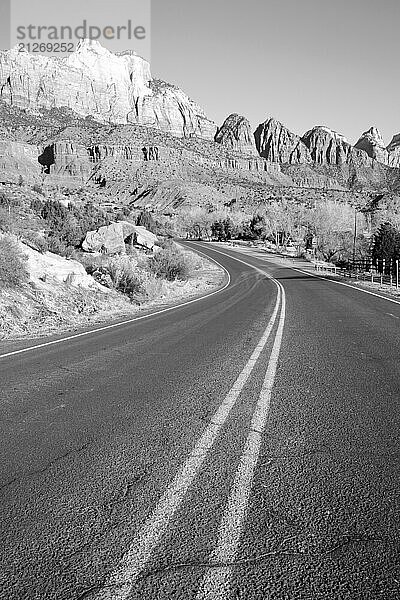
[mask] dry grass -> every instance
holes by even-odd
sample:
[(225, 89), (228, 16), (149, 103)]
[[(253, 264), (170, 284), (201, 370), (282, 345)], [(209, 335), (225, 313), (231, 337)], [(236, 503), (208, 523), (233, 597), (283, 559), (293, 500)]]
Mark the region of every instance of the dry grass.
[[(133, 317), (142, 310), (174, 304), (210, 292), (221, 284), (224, 278), (224, 272), (215, 264), (198, 258), (191, 253), (185, 251), (187, 260), (192, 262), (193, 269), (191, 277), (185, 281), (169, 281), (159, 278), (142, 266), (147, 259), (138, 255), (112, 258), (102, 257), (87, 257), (86, 269), (100, 272), (105, 263), (111, 269), (114, 279), (109, 282), (111, 288), (107, 294), (99, 290), (88, 290), (52, 280), (26, 284), (20, 290), (0, 289), (0, 339), (5, 340), (44, 336), (63, 331), (70, 331), (127, 317)], [(135, 288), (135, 294), (123, 294), (117, 291), (118, 287), (126, 284), (126, 272), (132, 276), (140, 291)]]

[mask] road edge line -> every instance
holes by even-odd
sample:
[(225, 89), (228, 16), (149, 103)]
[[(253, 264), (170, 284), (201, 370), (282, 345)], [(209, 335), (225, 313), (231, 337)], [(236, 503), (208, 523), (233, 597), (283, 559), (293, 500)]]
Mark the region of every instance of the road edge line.
[(109, 330), (126, 325), (177, 309), (211, 297), (222, 292), (229, 287), (231, 281), (231, 277), (228, 270), (216, 260), (210, 257), (206, 257), (219, 266), (224, 271), (228, 278), (226, 284), (221, 288), (210, 293), (188, 301), (137, 317), (97, 328), (92, 330), (71, 335), (55, 340), (45, 342), (17, 350), (8, 352), (0, 355), (0, 360), (6, 358), (29, 352), (35, 350), (66, 342), (72, 340)]

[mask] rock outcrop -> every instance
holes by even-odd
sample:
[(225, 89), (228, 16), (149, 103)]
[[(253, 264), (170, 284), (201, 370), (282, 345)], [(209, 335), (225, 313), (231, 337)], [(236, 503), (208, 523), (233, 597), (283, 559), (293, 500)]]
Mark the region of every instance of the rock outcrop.
[(286, 164), (294, 164), (311, 162), (311, 156), (307, 148), (300, 137), (294, 134), (281, 123), (273, 118), (269, 118), (263, 123), (259, 125), (254, 134), (257, 149), (260, 155), (269, 161)]
[(126, 221), (119, 221), (106, 226), (101, 227), (97, 230), (88, 232), (82, 244), (82, 249), (87, 252), (104, 252), (110, 254), (125, 254), (126, 250), (125, 242), (129, 239), (132, 244), (136, 244), (148, 249), (152, 249), (155, 245), (157, 241), (157, 236), (152, 233), (142, 226), (138, 226)]
[(317, 126), (305, 133), (302, 140), (307, 147), (310, 153), (313, 162), (320, 165), (335, 165), (339, 166), (347, 162), (349, 154), (351, 151), (352, 147), (343, 135), (339, 134), (327, 127), (323, 126)]
[(153, 127), (180, 137), (198, 136), (207, 139), (213, 139), (217, 129), (215, 124), (207, 118), (202, 109), (179, 88), (152, 78), (149, 63), (132, 52), (113, 54), (95, 41), (83, 40), (77, 46), (76, 50), (66, 58), (56, 58), (40, 55), (32, 55), (17, 48), (0, 52), (0, 99), (13, 106), (34, 111), (40, 108), (51, 109), (57, 107), (67, 107), (79, 115), (90, 116), (103, 123), (138, 123)]
[(52, 175), (54, 183), (56, 178), (61, 179), (66, 178), (80, 182), (87, 181), (91, 174), (92, 166), (87, 149), (81, 144), (77, 144), (68, 140), (60, 140), (46, 146), (39, 148), (40, 153), (36, 160), (42, 167), (43, 174)]
[(381, 134), (379, 130), (375, 127), (371, 127), (371, 128), (362, 134), (362, 135), (355, 145), (354, 148), (364, 151), (369, 157), (385, 164), (388, 164), (389, 160), (388, 152), (386, 148)]
[(244, 117), (234, 113), (227, 117), (222, 126), (218, 130), (215, 137), (215, 141), (224, 145), (233, 151), (254, 156), (258, 156), (254, 136), (252, 132), (250, 122)]
[(38, 159), (38, 151), (36, 147), (23, 142), (7, 140), (0, 140), (0, 181), (16, 183), (22, 178), (26, 183), (34, 183), (40, 181), (41, 169)]
[(79, 262), (75, 260), (65, 258), (50, 252), (41, 253), (23, 243), (19, 242), (20, 249), (26, 258), (26, 265), (30, 278), (33, 282), (54, 280), (58, 282), (67, 283), (73, 286), (91, 289), (101, 289), (104, 291), (109, 291), (97, 283), (91, 276), (87, 274), (83, 265)]
[(390, 143), (387, 147), (388, 157), (388, 162), (389, 166), (399, 168), (400, 166), (400, 133), (395, 135), (394, 135)]

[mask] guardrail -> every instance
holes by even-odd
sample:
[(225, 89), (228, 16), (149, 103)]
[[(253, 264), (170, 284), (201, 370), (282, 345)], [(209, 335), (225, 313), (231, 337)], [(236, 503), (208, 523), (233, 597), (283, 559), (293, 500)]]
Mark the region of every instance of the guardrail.
[(335, 274), (339, 271), (338, 267), (334, 265), (329, 263), (315, 262), (314, 265), (315, 270), (317, 271), (330, 272)]
[(397, 268), (393, 274), (393, 271), (384, 273), (371, 265), (366, 269), (355, 269), (350, 266), (344, 268), (340, 268), (329, 263), (317, 262), (313, 262), (314, 268), (317, 272), (326, 272), (356, 280), (365, 281), (381, 285), (387, 285), (394, 288), (399, 289), (400, 285), (399, 269)]

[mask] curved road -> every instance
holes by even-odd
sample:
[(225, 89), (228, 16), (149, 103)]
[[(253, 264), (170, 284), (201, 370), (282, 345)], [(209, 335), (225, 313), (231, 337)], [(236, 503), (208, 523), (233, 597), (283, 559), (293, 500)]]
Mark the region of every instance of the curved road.
[(208, 244), (186, 243), (218, 260), (230, 273), (230, 285), (214, 296), (132, 323), (11, 356), (0, 356), (1, 388), (1, 461), (0, 465), (1, 545), (0, 598), (6, 600), (123, 600), (127, 599), (250, 600), (394, 600), (400, 597), (399, 538), (399, 400), (400, 304), (304, 274), (255, 250), (240, 251)]

